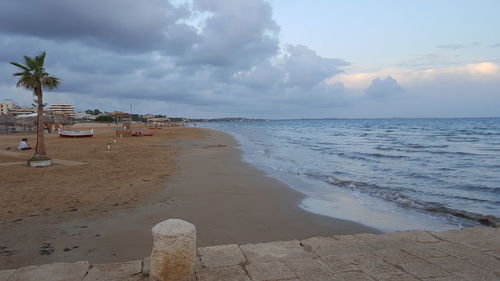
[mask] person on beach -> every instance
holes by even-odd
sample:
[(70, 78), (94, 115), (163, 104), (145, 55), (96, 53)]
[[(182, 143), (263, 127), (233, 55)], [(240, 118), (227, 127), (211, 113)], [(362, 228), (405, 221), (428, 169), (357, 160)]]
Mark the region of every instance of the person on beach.
[(19, 144), (18, 149), (19, 150), (29, 150), (32, 148), (28, 145), (27, 140), (28, 142), (27, 138), (23, 138)]

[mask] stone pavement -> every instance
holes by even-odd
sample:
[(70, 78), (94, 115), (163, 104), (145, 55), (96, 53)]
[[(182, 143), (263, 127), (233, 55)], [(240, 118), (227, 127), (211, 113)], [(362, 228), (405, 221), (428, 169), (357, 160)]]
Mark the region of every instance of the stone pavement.
[[(287, 280), (291, 281), (356, 280), (403, 281), (426, 280), (444, 281), (481, 280), (500, 280), (500, 228), (492, 228), (478, 227), (444, 232), (413, 231), (397, 232), (381, 235), (365, 234), (325, 237), (315, 237), (300, 241), (296, 240), (242, 245), (227, 245), (198, 248), (198, 257), (196, 269), (196, 280), (205, 281), (270, 281)], [(121, 280), (130, 281), (148, 280), (148, 258), (141, 260), (122, 263), (92, 265), (86, 262), (67, 264), (62, 263), (25, 267), (15, 270), (0, 270), (0, 281), (46, 281), (82, 281), (98, 280), (115, 281)]]

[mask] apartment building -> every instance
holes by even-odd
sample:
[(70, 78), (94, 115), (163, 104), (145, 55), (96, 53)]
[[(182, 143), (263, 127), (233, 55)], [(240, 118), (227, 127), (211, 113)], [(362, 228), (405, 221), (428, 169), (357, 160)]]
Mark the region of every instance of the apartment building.
[(0, 104), (0, 114), (9, 114), (9, 110), (14, 107), (14, 104), (12, 100), (4, 100), (4, 102)]
[(71, 104), (68, 104), (62, 103), (60, 104), (52, 104), (49, 108), (49, 113), (55, 115), (63, 116), (67, 117), (74, 118), (75, 114), (75, 113), (74, 109)]

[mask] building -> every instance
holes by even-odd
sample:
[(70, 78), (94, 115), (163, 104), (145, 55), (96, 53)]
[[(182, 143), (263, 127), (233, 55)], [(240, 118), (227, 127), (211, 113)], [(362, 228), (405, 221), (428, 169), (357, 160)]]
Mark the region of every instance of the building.
[(0, 114), (8, 114), (10, 109), (14, 107), (14, 104), (12, 100), (3, 100), (5, 101), (1, 104), (0, 105)]
[(84, 112), (75, 112), (74, 118), (77, 119), (82, 119), (95, 120), (99, 115), (88, 114)]
[(109, 114), (109, 115), (114, 116), (116, 116), (122, 118), (129, 118), (131, 115), (129, 113), (118, 111), (114, 111)]
[(9, 110), (9, 107), (5, 104), (0, 104), (0, 114), (6, 114), (4, 115), (8, 114)]
[(74, 118), (75, 114), (74, 108), (73, 108), (71, 104), (64, 104), (60, 103), (62, 104), (52, 104), (49, 108), (49, 113), (54, 115), (63, 116), (69, 118)]
[(31, 107), (22, 107), (14, 106), (8, 110), (8, 114), (15, 116), (24, 115), (35, 113), (37, 112), (35, 108)]

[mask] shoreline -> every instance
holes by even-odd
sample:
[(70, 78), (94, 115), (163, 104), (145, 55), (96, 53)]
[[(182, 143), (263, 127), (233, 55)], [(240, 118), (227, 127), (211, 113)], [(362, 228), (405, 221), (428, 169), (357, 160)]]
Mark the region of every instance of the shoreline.
[(177, 218), (189, 221), (198, 227), (198, 246), (206, 246), (235, 243), (240, 244), (283, 240), (302, 239), (314, 236), (329, 236), (337, 234), (370, 233), (380, 233), (380, 231), (357, 223), (309, 213), (298, 206), (304, 195), (292, 189), (242, 160), (242, 151), (233, 137), (223, 132), (207, 129), (178, 128), (177, 134), (182, 135), (185, 129), (202, 132), (194, 138), (170, 140), (166, 138), (155, 146), (168, 146), (176, 152), (174, 158), (169, 160), (175, 163), (176, 168), (159, 190), (150, 194), (148, 199), (106, 211), (79, 213), (72, 215), (50, 214), (33, 217), (27, 216), (21, 221), (1, 221), (0, 246), (7, 246), (0, 255), (0, 269), (13, 268), (27, 265), (86, 260), (96, 263), (127, 261), (148, 256), (151, 250), (151, 228), (157, 223), (169, 218)]

